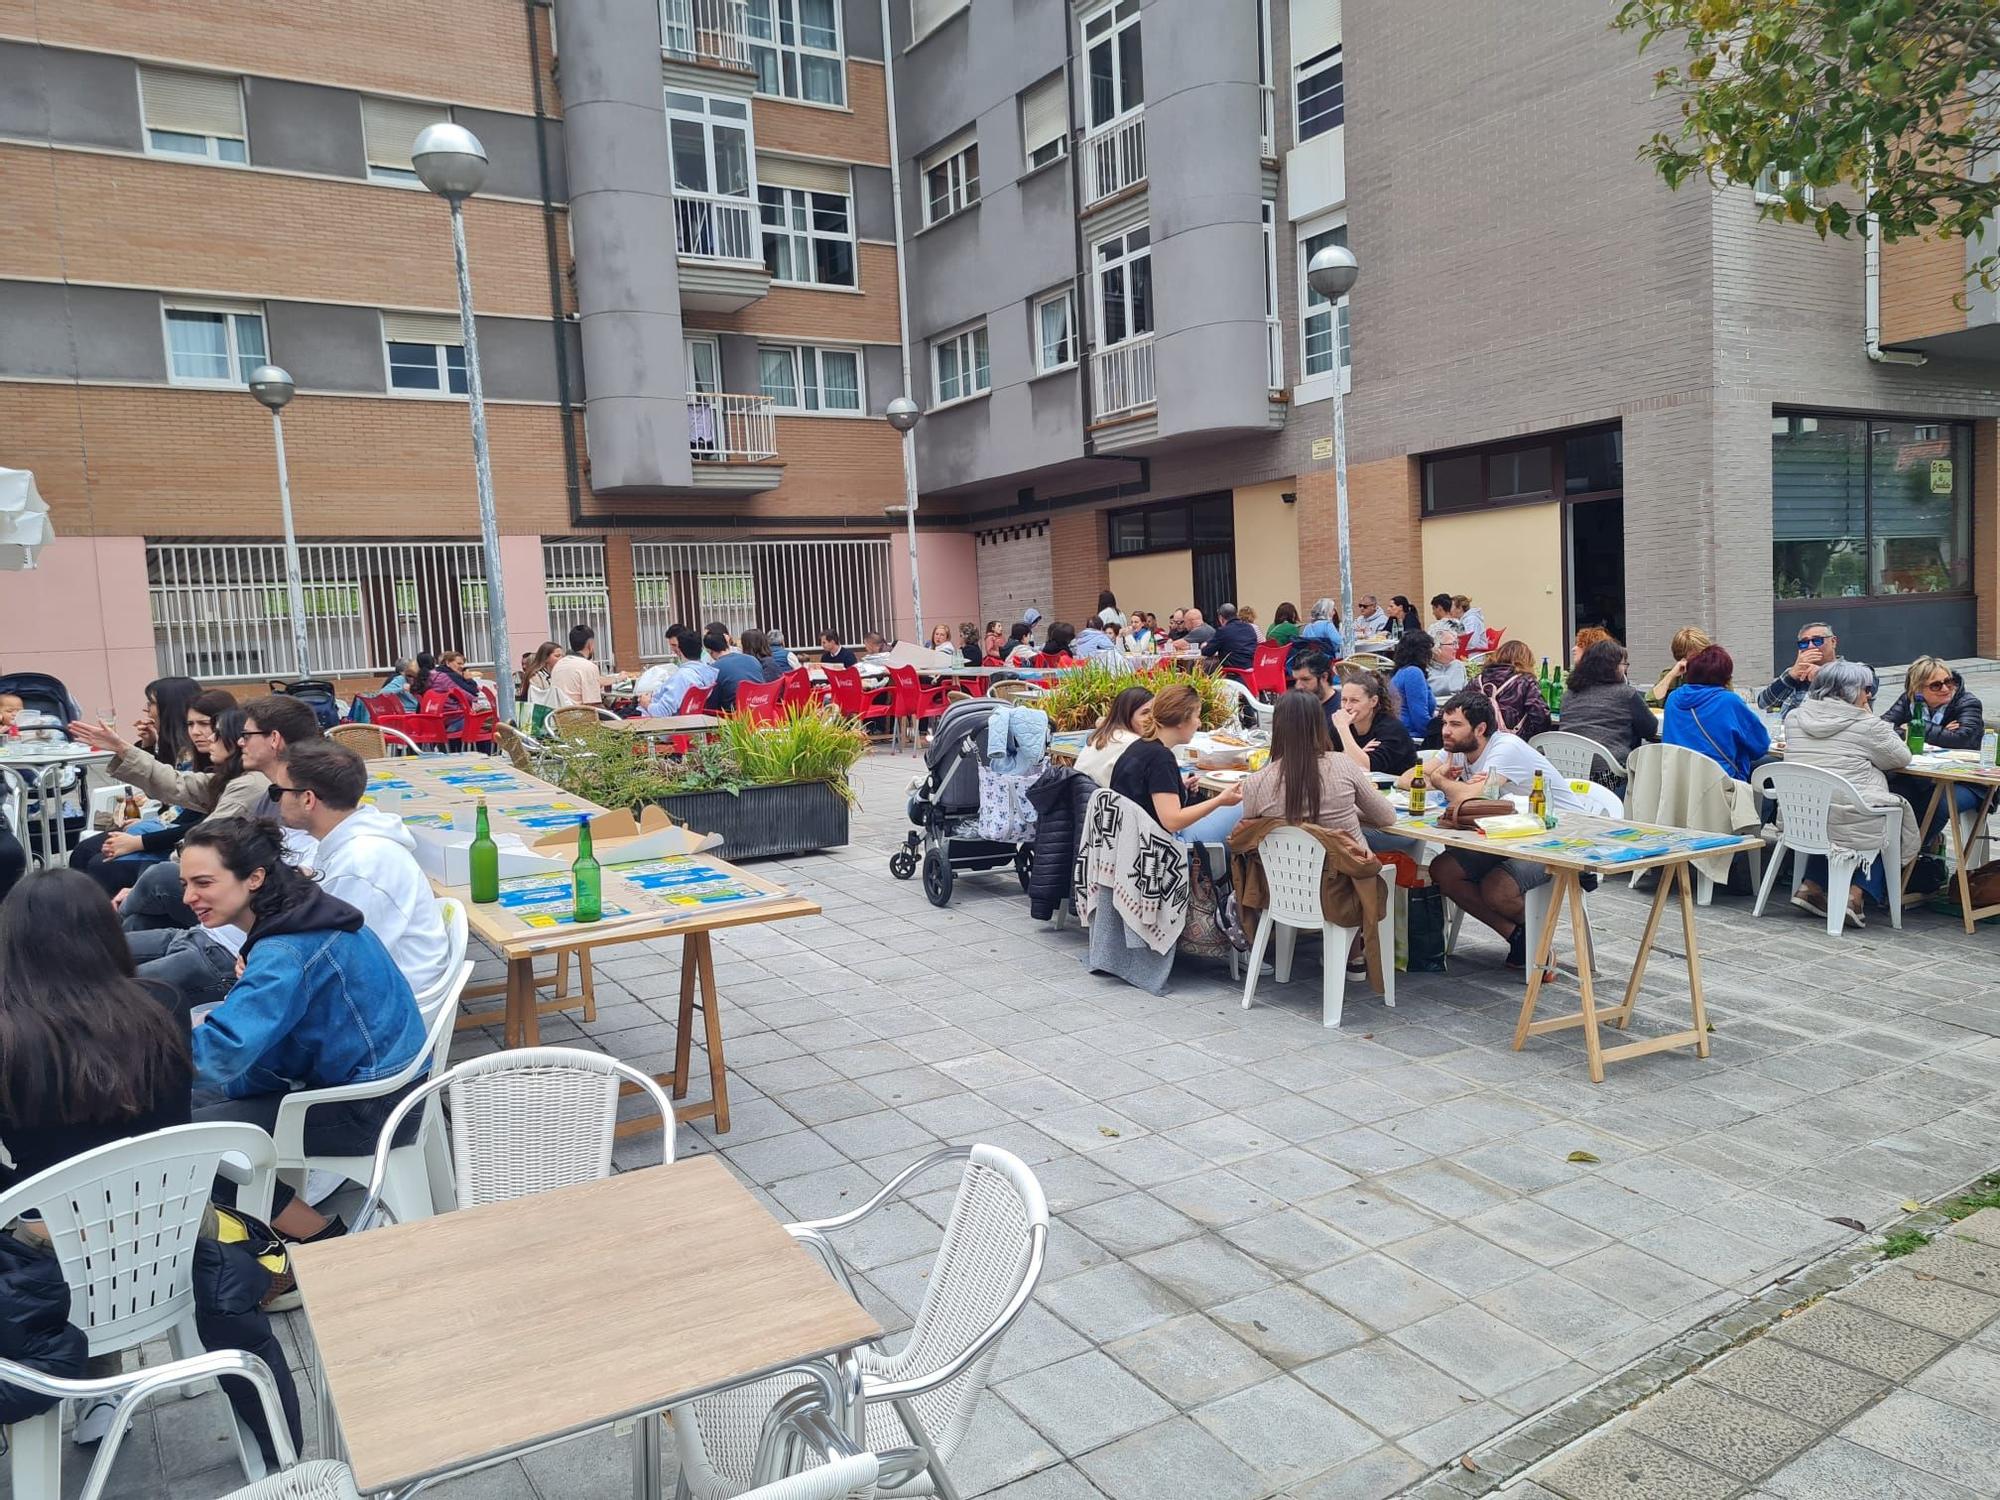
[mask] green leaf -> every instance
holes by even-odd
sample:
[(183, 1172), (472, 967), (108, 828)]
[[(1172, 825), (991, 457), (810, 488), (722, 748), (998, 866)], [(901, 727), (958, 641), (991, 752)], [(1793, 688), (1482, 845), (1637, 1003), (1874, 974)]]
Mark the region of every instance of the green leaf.
[(1569, 1153), (1565, 1160), (1572, 1163), (1599, 1164), (1601, 1159), (1588, 1151), (1576, 1150)]

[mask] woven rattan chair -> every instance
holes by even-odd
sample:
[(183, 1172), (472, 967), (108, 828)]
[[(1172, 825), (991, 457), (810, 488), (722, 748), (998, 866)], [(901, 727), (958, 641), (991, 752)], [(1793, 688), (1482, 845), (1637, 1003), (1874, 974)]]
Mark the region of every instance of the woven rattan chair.
[(408, 735), (399, 730), (378, 724), (357, 722), (338, 725), (326, 732), (326, 738), (355, 750), (366, 759), (382, 759), (394, 753), (422, 754), (422, 747)]

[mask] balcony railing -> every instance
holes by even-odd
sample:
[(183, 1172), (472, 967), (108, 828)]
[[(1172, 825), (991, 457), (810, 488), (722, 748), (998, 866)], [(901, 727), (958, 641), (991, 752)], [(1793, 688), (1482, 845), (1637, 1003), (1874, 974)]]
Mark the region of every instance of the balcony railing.
[(1267, 356), (1269, 389), (1276, 392), (1285, 388), (1285, 372), (1282, 323), (1277, 316), (1267, 316), (1266, 320), (1268, 352)]
[(747, 35), (747, 0), (661, 0), (661, 22), (663, 51), (668, 57), (681, 61), (747, 72), (754, 70)]
[(690, 451), (696, 463), (760, 463), (773, 461), (777, 457), (774, 406), (771, 398), (761, 395), (690, 392), (687, 399)]
[(1147, 174), (1144, 114), (1137, 113), (1086, 136), (1081, 146), (1085, 167), (1084, 205), (1093, 204), (1120, 192), (1144, 180)]
[(753, 199), (676, 191), (675, 206), (677, 249), (680, 255), (708, 259), (762, 262), (762, 252)]
[(1156, 403), (1153, 336), (1146, 335), (1111, 347), (1098, 350), (1091, 356), (1095, 417), (1100, 420), (1111, 419)]

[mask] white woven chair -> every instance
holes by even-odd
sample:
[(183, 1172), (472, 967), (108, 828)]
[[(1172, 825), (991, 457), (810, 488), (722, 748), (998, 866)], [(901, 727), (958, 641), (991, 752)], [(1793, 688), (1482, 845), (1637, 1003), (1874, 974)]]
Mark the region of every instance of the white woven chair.
[[(275, 1159), (272, 1138), (254, 1124), (211, 1122), (172, 1127), (84, 1152), (0, 1194), (0, 1224), (9, 1224), (31, 1210), (38, 1213), (72, 1295), (70, 1322), (85, 1332), (91, 1356), (122, 1353), (164, 1336), (183, 1361), (203, 1353), (196, 1330), (192, 1270), (198, 1230), (218, 1173), (239, 1182), (238, 1204), (245, 1213), (264, 1220), (270, 1215)], [(20, 1498), (62, 1495), (61, 1412), (59, 1408), (12, 1427), (12, 1493)], [(251, 1478), (265, 1473), (254, 1436), (232, 1421), (239, 1457)], [(183, 1374), (166, 1384), (200, 1377)]]
[(1602, 765), (1608, 773), (1622, 781), (1627, 775), (1627, 769), (1607, 747), (1585, 736), (1560, 730), (1549, 730), (1533, 737), (1529, 744), (1546, 758), (1566, 780), (1592, 780), (1598, 766)]
[[(1249, 951), (1242, 1006), (1251, 1009), (1264, 956), (1275, 933), (1277, 939), (1276, 976), (1279, 983), (1288, 982), (1298, 932), (1319, 932), (1323, 941), (1322, 1025), (1337, 1028), (1342, 1016), (1348, 948), (1361, 929), (1325, 922), (1320, 895), (1326, 850), (1308, 831), (1290, 827), (1271, 830), (1257, 846), (1269, 897)], [(1382, 959), (1385, 1004), (1394, 1007), (1395, 944), (1393, 868), (1386, 864), (1378, 867), (1383, 884), (1383, 915), (1377, 924), (1377, 940)]]
[(1774, 761), (1755, 770), (1750, 783), (1755, 794), (1776, 799), (1780, 832), (1759, 889), (1752, 915), (1761, 917), (1787, 848), (1793, 852), (1792, 894), (1796, 896), (1804, 882), (1805, 858), (1816, 855), (1827, 858), (1827, 931), (1837, 938), (1845, 928), (1846, 895), (1854, 872), (1867, 867), (1877, 856), (1834, 848), (1828, 828), (1829, 815), (1835, 808), (1883, 819), (1881, 855), (1885, 867), (1892, 928), (1902, 928), (1902, 802), (1893, 807), (1877, 807), (1867, 802), (1848, 779), (1822, 768)]
[[(1030, 1300), (1044, 1263), (1050, 1215), (1038, 1179), (1011, 1153), (983, 1144), (935, 1151), (901, 1173), (865, 1205), (836, 1218), (788, 1226), (792, 1233), (821, 1254), (835, 1278), (848, 1284), (847, 1272), (826, 1236), (853, 1225), (901, 1194), (906, 1185), (945, 1161), (966, 1162), (944, 1237), (926, 1283), (925, 1300), (903, 1345), (894, 1352), (868, 1346), (858, 1351), (866, 1447), (880, 1456), (883, 1466), (913, 1470), (913, 1476), (881, 1494), (957, 1497), (945, 1467), (964, 1439), (989, 1377), (1001, 1338)], [(720, 1392), (668, 1412), (685, 1488), (700, 1500), (740, 1498), (751, 1481), (767, 1414), (798, 1382), (782, 1375)]]

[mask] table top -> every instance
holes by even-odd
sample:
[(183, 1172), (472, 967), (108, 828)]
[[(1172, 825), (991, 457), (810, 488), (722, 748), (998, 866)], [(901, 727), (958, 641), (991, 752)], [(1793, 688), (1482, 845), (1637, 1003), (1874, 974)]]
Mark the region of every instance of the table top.
[(621, 718), (617, 722), (603, 721), (606, 728), (637, 734), (655, 734), (662, 735), (692, 733), (710, 730), (720, 727), (722, 721), (717, 717), (705, 714), (687, 714), (666, 716)]
[[(1495, 839), (1473, 831), (1440, 828), (1437, 810), (1418, 820), (1408, 817), (1399, 804), (1399, 817), (1390, 832), (1447, 847), (1528, 860), (1562, 870), (1631, 873), (1681, 862), (1762, 847), (1755, 835), (1718, 834), (1574, 813), (1558, 813), (1555, 827), (1538, 836)], [(1391, 791), (1391, 800), (1401, 804), (1401, 794)]]
[(113, 758), (110, 752), (97, 750), (82, 742), (65, 740), (34, 740), (5, 737), (0, 739), (0, 764), (17, 764), (40, 765), (91, 762), (108, 762)]
[(359, 1487), (366, 1492), (403, 1484), (643, 1412), (878, 1338), (882, 1328), (713, 1156), (702, 1157), (294, 1249), (293, 1263)]
[(1890, 774), (1909, 774), (1941, 781), (1973, 783), (2000, 783), (2000, 766), (1980, 760), (1979, 751), (1930, 751), (1915, 757), (1903, 772)]

